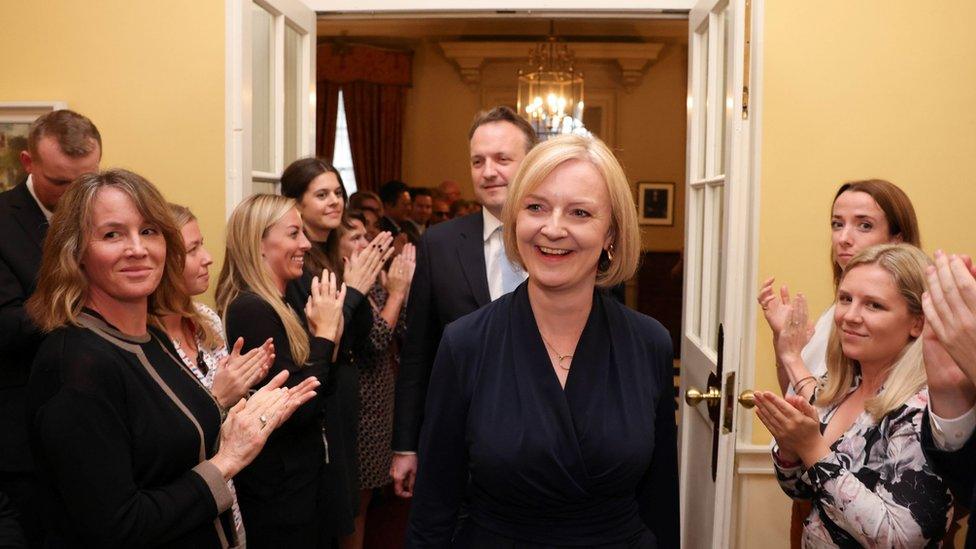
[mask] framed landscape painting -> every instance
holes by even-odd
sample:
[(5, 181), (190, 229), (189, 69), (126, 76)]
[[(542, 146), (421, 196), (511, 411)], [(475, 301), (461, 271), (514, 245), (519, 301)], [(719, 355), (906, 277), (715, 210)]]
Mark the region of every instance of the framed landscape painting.
[(27, 141), (28, 133), (31, 123), (38, 117), (50, 111), (66, 108), (65, 102), (0, 102), (0, 193), (13, 187), (26, 177), (19, 158), (21, 151), (27, 150)]

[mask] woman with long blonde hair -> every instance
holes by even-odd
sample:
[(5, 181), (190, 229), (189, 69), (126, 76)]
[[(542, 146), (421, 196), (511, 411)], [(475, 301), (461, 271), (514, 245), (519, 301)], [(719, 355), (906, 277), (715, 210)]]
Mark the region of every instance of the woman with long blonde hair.
[(921, 547), (942, 541), (952, 516), (952, 500), (945, 482), (934, 472), (923, 454), (921, 435), (928, 399), (922, 339), (924, 324), (922, 297), (926, 289), (925, 271), (930, 262), (921, 250), (908, 244), (887, 244), (868, 248), (851, 258), (839, 279), (834, 310), (834, 324), (828, 342), (826, 379), (817, 391), (814, 405), (798, 394), (782, 398), (771, 392), (756, 392), (757, 415), (777, 441), (773, 454), (779, 484), (791, 498), (811, 500), (814, 508), (804, 522), (802, 541), (803, 547)]
[[(228, 223), (225, 260), (219, 279), (216, 298), (230, 341), (242, 336), (246, 342), (273, 339), (275, 358), (268, 375), (287, 370), (294, 381), (314, 376), (325, 380), (331, 376), (336, 345), (342, 333), (342, 305), (346, 290), (328, 270), (312, 279), (310, 296), (303, 307), (291, 308), (284, 299), (286, 284), (302, 275), (305, 255), (310, 245), (302, 229), (302, 220), (294, 200), (280, 196), (259, 194), (249, 197), (234, 210)], [(250, 547), (310, 547), (318, 544), (322, 497), (320, 493), (323, 469), (328, 457), (327, 443), (323, 435), (321, 412), (324, 404), (318, 399), (300, 408), (276, 436), (270, 438), (263, 452), (235, 480)]]

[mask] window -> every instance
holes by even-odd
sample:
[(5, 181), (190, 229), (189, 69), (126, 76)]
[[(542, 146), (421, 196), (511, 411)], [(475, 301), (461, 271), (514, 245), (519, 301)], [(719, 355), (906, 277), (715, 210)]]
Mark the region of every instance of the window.
[(226, 100), (228, 108), (226, 120), (227, 159), (226, 206), (228, 215), (245, 197), (255, 193), (273, 193), (277, 191), (280, 175), (286, 165), (298, 158), (312, 154), (315, 138), (314, 128), (315, 90), (314, 75), (316, 14), (300, 0), (227, 0), (227, 77)]
[(338, 108), (334, 151), (332, 164), (340, 173), (343, 184), (348, 195), (357, 191), (357, 187), (352, 160), (350, 141), (348, 135), (347, 123), (345, 114), (343, 93), (340, 89), (338, 97)]

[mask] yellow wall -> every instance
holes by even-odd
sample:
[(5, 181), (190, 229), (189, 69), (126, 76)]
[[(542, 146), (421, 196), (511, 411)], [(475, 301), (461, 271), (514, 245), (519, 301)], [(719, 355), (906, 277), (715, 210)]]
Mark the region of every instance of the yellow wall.
[[(828, 216), (832, 195), (842, 181), (870, 177), (886, 178), (901, 186), (912, 199), (919, 215), (924, 249), (930, 253), (937, 248), (970, 253), (976, 252), (972, 210), (976, 202), (976, 175), (969, 167), (976, 158), (976, 43), (967, 24), (976, 18), (976, 3), (965, 0), (920, 4), (904, 1), (875, 0), (856, 2), (830, 0), (821, 2), (765, 2), (765, 22), (760, 227), (759, 280), (772, 275), (809, 295), (812, 310), (819, 314), (831, 301)], [(774, 363), (768, 330), (760, 315), (757, 334), (756, 386), (768, 389), (775, 387)], [(756, 505), (771, 498), (784, 502), (777, 515), (765, 518), (771, 521), (789, 520), (788, 502), (772, 481), (756, 485), (749, 502)], [(754, 442), (766, 443), (768, 434), (756, 420)]]
[[(937, 248), (970, 253), (976, 252), (976, 234), (971, 213), (976, 202), (976, 174), (968, 167), (976, 157), (976, 43), (966, 25), (976, 17), (976, 3), (966, 0), (934, 3), (921, 10), (915, 3), (878, 0), (852, 3), (838, 0), (825, 2), (766, 2), (765, 37), (759, 279), (774, 275), (795, 289), (805, 291), (818, 315), (831, 301), (829, 261), (829, 209), (834, 190), (845, 180), (870, 177), (886, 178), (901, 186), (913, 201), (919, 217), (924, 248), (930, 253)], [(762, 388), (775, 386), (774, 366), (768, 330), (760, 317), (757, 381)], [(755, 440), (767, 440), (765, 432)]]
[(224, 153), (224, 3), (187, 0), (149, 2), (125, 0), (20, 2), (4, 0), (0, 4), (0, 21), (4, 21), (0, 39), (0, 50), (5, 52), (0, 81), (0, 101), (65, 101), (69, 107), (91, 118), (102, 133), (104, 149), (102, 167), (124, 167), (142, 174), (159, 187), (168, 199), (190, 206), (199, 218), (210, 250), (221, 262), (225, 204)]

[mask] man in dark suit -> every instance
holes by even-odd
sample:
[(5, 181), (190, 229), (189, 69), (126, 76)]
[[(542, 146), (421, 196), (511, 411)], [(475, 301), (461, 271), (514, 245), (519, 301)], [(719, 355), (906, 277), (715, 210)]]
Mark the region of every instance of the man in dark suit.
[(380, 230), (389, 232), (395, 237), (400, 237), (401, 242), (397, 248), (398, 252), (404, 243), (402, 233), (409, 242), (416, 245), (420, 239), (420, 234), (415, 225), (411, 222), (410, 217), (412, 210), (412, 201), (408, 186), (400, 181), (392, 180), (383, 184), (379, 191), (379, 195), (383, 203), (384, 216), (379, 221)]
[(24, 303), (34, 290), (41, 259), (41, 249), (51, 214), (70, 183), (81, 175), (97, 171), (101, 155), (101, 138), (96, 126), (87, 118), (70, 110), (60, 110), (43, 115), (32, 124), (28, 138), (28, 150), (21, 153), (21, 161), (28, 178), (12, 189), (0, 194), (0, 327), (0, 455), (0, 491), (7, 494), (20, 514), (25, 533), (32, 542), (38, 542), (40, 534), (39, 518), (33, 506), (33, 464), (28, 445), (28, 429), (25, 402), (30, 365), (42, 337), (25, 314)]
[(396, 387), (393, 444), (394, 455), (391, 472), (397, 495), (411, 497), (417, 466), (417, 449), (429, 376), (443, 330), (446, 325), (514, 289), (526, 276), (515, 268), (505, 258), (500, 219), (510, 182), (514, 179), (521, 161), (536, 142), (535, 132), (529, 124), (508, 107), (497, 107), (477, 115), (469, 132), (471, 177), (476, 198), (484, 206), (482, 211), (430, 227), (421, 239), (418, 247), (416, 272), (411, 287), (407, 312), (407, 330)]

